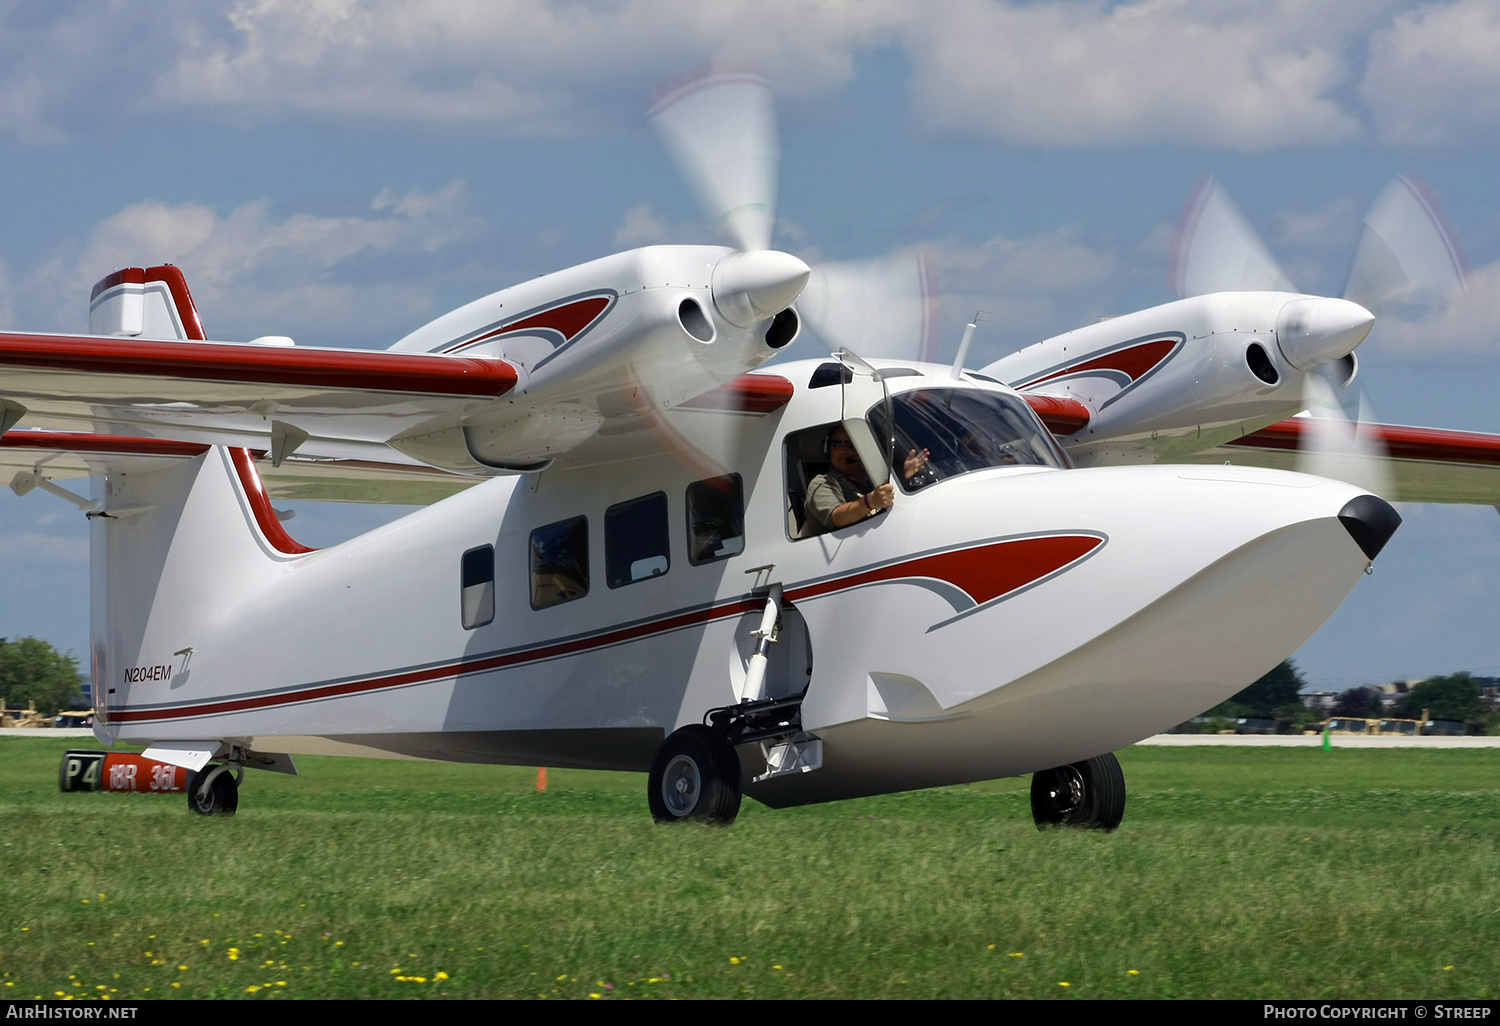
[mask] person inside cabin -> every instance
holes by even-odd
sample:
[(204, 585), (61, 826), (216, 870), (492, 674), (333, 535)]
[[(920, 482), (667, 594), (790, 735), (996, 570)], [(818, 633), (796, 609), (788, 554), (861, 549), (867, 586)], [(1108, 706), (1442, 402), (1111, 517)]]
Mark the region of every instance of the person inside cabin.
[[(829, 471), (816, 477), (809, 487), (805, 505), (808, 534), (819, 533), (848, 526), (890, 508), (894, 500), (894, 484), (889, 481), (874, 487), (844, 425), (834, 425), (827, 439), (827, 453), (832, 465)], [(911, 450), (902, 467), (902, 479), (909, 482), (926, 467), (931, 453), (925, 449)]]

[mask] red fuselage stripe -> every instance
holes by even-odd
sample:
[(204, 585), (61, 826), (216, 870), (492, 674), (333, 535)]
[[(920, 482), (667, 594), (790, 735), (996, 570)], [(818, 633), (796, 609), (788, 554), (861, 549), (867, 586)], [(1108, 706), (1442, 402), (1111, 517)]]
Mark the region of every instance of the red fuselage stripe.
[(786, 589), (787, 599), (796, 601), (870, 584), (914, 578), (927, 578), (946, 581), (962, 589), (977, 605), (981, 605), (1048, 575), (1092, 551), (1103, 542), (1095, 535), (1058, 535), (1005, 541), (929, 555), (818, 583)]
[[(765, 600), (753, 597), (732, 600), (707, 608), (685, 612), (588, 637), (550, 643), (476, 659), (458, 661), (366, 679), (313, 686), (294, 691), (169, 708), (111, 712), (112, 721), (135, 722), (219, 715), (345, 696), (497, 670), (596, 650), (760, 610)], [(1010, 540), (934, 554), (786, 590), (787, 601), (805, 600), (865, 585), (916, 578), (942, 579), (962, 589), (978, 604), (986, 603), (1059, 571), (1101, 545), (1104, 539), (1093, 535), (1058, 535)]]
[(345, 391), (353, 389), (471, 397), (497, 397), (506, 394), (518, 380), (511, 365), (495, 359), (321, 349), (171, 341), (0, 333), (0, 366), (37, 368), (100, 375), (142, 376), (312, 387)]
[(670, 617), (592, 637), (554, 643), (478, 659), (461, 661), (379, 677), (312, 687), (288, 693), (251, 697), (168, 709), (112, 712), (113, 721), (141, 721), (217, 715), (344, 696), (490, 671), (526, 663), (538, 662), (631, 641), (643, 637), (698, 625), (762, 608), (764, 603), (751, 600), (736, 600), (726, 604)]

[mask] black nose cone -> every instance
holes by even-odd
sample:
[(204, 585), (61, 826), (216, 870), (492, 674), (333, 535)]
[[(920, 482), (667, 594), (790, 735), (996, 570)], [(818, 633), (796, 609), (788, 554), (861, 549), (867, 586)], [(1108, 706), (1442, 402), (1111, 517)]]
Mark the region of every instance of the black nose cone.
[(1356, 543), (1369, 559), (1373, 560), (1383, 548), (1402, 521), (1400, 516), (1389, 503), (1372, 494), (1363, 494), (1349, 501), (1340, 512), (1338, 518)]

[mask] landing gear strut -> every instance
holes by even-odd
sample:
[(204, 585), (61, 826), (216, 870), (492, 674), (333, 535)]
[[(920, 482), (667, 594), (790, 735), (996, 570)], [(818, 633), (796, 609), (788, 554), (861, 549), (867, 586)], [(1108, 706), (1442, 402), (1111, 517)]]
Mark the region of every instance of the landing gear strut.
[(1123, 817), (1126, 795), (1123, 773), (1115, 756), (1111, 752), (1085, 761), (1035, 773), (1032, 779), (1030, 797), (1032, 813), (1038, 829), (1060, 826), (1111, 831), (1118, 827)]
[(680, 728), (667, 738), (658, 751), (648, 779), (648, 801), (654, 818), (659, 822), (677, 822), (692, 820), (726, 825), (733, 822), (741, 805), (740, 762), (734, 748), (724, 736), (698, 723)]

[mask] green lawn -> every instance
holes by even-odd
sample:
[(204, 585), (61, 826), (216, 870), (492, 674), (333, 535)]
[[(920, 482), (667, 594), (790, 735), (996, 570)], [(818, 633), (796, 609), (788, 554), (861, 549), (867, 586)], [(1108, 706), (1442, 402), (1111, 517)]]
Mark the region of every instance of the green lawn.
[(1111, 835), (1035, 831), (1021, 779), (775, 812), (748, 801), (733, 828), (655, 826), (646, 811), (642, 776), (551, 770), (549, 791), (536, 794), (534, 769), (300, 757), (301, 778), (251, 772), (235, 818), (195, 818), (182, 797), (59, 793), (55, 785), (64, 739), (0, 739), (0, 826), (5, 908), (0, 944), (4, 997), (680, 997), (1495, 997), (1500, 994), (1500, 751), (1136, 748), (1119, 753), (1131, 793), (1122, 829)]

